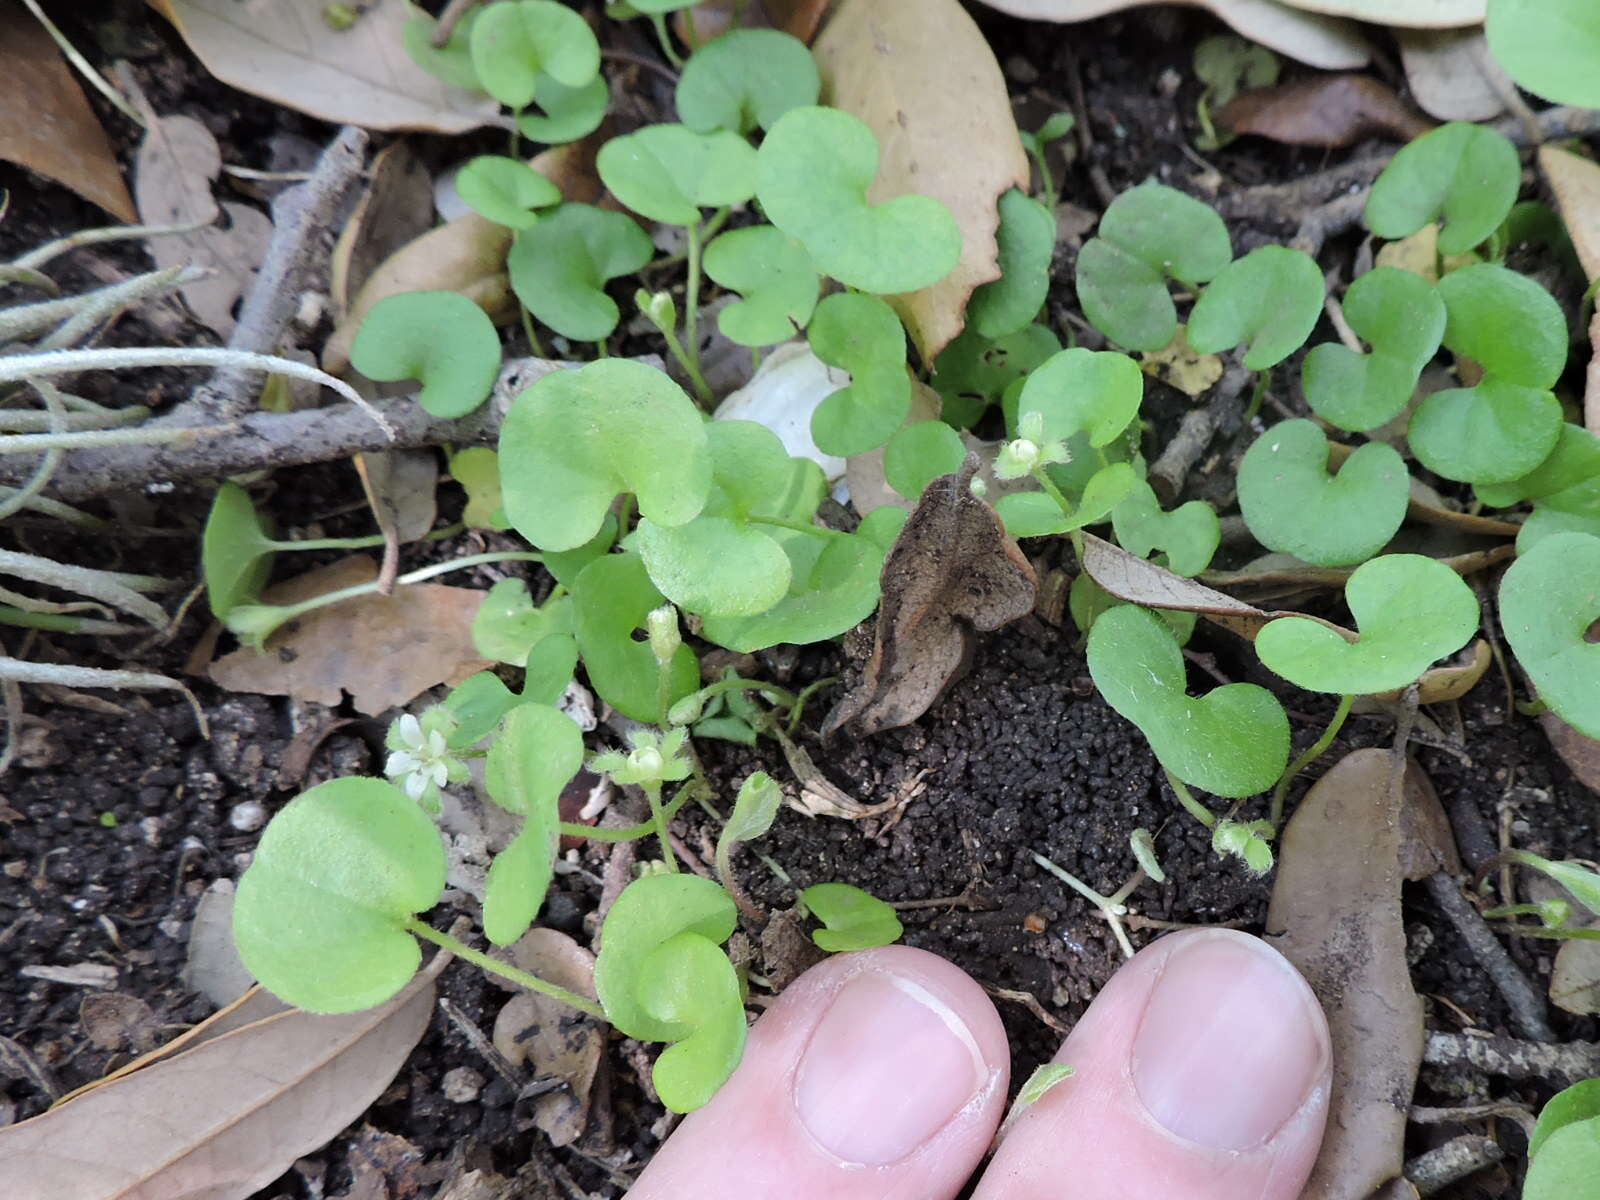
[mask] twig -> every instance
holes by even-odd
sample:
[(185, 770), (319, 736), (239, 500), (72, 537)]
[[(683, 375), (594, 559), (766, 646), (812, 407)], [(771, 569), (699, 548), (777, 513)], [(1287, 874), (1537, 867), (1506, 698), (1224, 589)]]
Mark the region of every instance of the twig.
[(25, 270), (33, 270), (74, 249), (107, 242), (180, 235), (197, 231), (210, 225), (208, 220), (171, 225), (134, 225), (106, 227), (82, 230), (47, 243), (14, 260), (9, 266)]
[(62, 53), (83, 77), (114, 106), (132, 121), (143, 127), (145, 122), (142, 116), (132, 104), (100, 75), (42, 10), (36, 0), (22, 0), (26, 6), (40, 23)]
[(1487, 1073), (1514, 1079), (1547, 1079), (1575, 1081), (1600, 1075), (1600, 1043), (1578, 1042), (1551, 1044), (1497, 1036), (1484, 1037), (1429, 1031), (1424, 1046), (1423, 1061), (1436, 1066), (1469, 1066)]
[(441, 14), (430, 38), (431, 45), (438, 50), (445, 47), (463, 18), (482, 1), (480, 0), (450, 0)]
[(1406, 1162), (1403, 1174), (1415, 1187), (1418, 1194), (1423, 1197), (1435, 1195), (1454, 1183), (1502, 1160), (1506, 1154), (1494, 1140), (1480, 1135), (1466, 1134), (1455, 1138)]
[(986, 984), (983, 989), (993, 997), (1019, 1004), (1025, 1008), (1049, 1028), (1064, 1035), (1071, 1032), (1071, 1027), (1048, 1012), (1037, 998), (1028, 992), (1001, 988)]
[(447, 997), (439, 997), (439, 1007), (452, 1025), (493, 1070), (516, 1092), (520, 1093), (528, 1081), (524, 1073), (519, 1070), (495, 1047), (493, 1043), (459, 1006)]
[(1523, 1036), (1538, 1042), (1554, 1042), (1557, 1036), (1546, 1019), (1544, 997), (1525, 976), (1489, 928), (1477, 910), (1461, 892), (1454, 879), (1444, 872), (1435, 872), (1426, 881), (1430, 895), (1466, 943), (1477, 961), (1506, 1001), (1513, 1024)]
[(1187, 412), (1182, 419), (1178, 430), (1149, 469), (1149, 480), (1164, 504), (1170, 504), (1181, 492), (1188, 473), (1204, 452), (1219, 429), (1237, 419), (1240, 399), (1255, 379), (1255, 373), (1236, 365), (1226, 372), (1206, 405)]
[(159, 674), (136, 671), (100, 669), (66, 664), (55, 664), (0, 657), (0, 681), (10, 681), (14, 683), (51, 684), (64, 687), (133, 690), (175, 690), (181, 692), (191, 705), (203, 736), (209, 737), (208, 724), (203, 710), (193, 693), (182, 683)]
[(1526, 1134), (1531, 1135), (1536, 1122), (1533, 1114), (1525, 1105), (1508, 1100), (1501, 1100), (1481, 1104), (1450, 1107), (1435, 1107), (1412, 1104), (1407, 1119), (1416, 1124), (1464, 1124), (1498, 1117), (1510, 1119), (1518, 1124)]

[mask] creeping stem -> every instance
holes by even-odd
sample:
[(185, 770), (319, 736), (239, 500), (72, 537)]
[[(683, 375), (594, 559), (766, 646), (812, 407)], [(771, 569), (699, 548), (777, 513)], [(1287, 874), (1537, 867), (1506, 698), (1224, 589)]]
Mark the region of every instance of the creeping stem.
[(594, 1001), (489, 956), (413, 917), (408, 917), (405, 924), (407, 931), (418, 937), (431, 942), (460, 958), (529, 990), (546, 995), (600, 1020), (607, 1020), (603, 1009)]
[(669, 870), (675, 872), (679, 870), (676, 854), (671, 844), (667, 809), (662, 805), (660, 796), (661, 788), (660, 781), (646, 781), (641, 785), (648, 799), (657, 836), (661, 849), (663, 861)]
[(1298, 773), (1324, 753), (1329, 748), (1345, 722), (1352, 708), (1354, 695), (1343, 695), (1328, 725), (1320, 737), (1299, 756), (1294, 760), (1277, 783), (1272, 794), (1270, 818), (1273, 829), (1278, 829), (1282, 819), (1284, 803), (1288, 789)]

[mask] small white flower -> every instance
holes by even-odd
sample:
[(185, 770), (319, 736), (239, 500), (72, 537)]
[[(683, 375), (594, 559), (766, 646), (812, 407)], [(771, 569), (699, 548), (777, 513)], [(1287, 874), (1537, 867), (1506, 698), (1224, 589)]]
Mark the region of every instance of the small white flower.
[(429, 716), (428, 728), (412, 713), (403, 714), (391, 727), (387, 741), (390, 750), (383, 770), (412, 800), (434, 810), (438, 809), (440, 789), (457, 777), (465, 778), (465, 769), (451, 755), (447, 737), (439, 725), (448, 715), (434, 716), (442, 710), (434, 710)]

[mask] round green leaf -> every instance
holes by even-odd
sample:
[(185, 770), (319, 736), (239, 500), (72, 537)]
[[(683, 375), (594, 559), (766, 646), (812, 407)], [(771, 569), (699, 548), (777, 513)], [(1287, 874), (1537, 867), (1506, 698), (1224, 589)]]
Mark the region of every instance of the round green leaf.
[(875, 205), (868, 204), (867, 193), (877, 171), (879, 155), (876, 137), (863, 121), (839, 110), (808, 106), (790, 110), (772, 127), (759, 150), (756, 193), (770, 222), (805, 246), (819, 271), (850, 287), (881, 295), (915, 291), (937, 282), (953, 269), (961, 253), (962, 235), (949, 209), (931, 196), (904, 194)]
[(1411, 271), (1382, 266), (1361, 276), (1347, 289), (1342, 308), (1351, 329), (1372, 346), (1371, 354), (1361, 354), (1337, 342), (1318, 345), (1307, 354), (1303, 366), (1303, 385), (1308, 402), (1315, 413), (1341, 429), (1363, 432), (1387, 423), (1400, 413), (1412, 397), (1421, 370), (1439, 349), (1446, 325), (1446, 306), (1433, 285)]
[(1519, 558), (1503, 575), (1498, 598), (1502, 628), (1515, 655), (1538, 689), (1539, 694), (1562, 719), (1590, 738), (1600, 738), (1600, 643), (1587, 641), (1587, 632), (1600, 615), (1600, 537), (1580, 532), (1567, 532), (1545, 537)]
[(457, 24), (443, 47), (435, 47), (431, 42), (438, 23), (431, 17), (420, 13), (408, 19), (402, 30), (402, 43), (408, 55), (419, 67), (452, 86), (479, 93), (484, 91), (471, 60), (470, 31), (483, 10), (475, 9), (468, 12)]
[(1567, 362), (1568, 330), (1562, 308), (1545, 288), (1526, 276), (1493, 264), (1481, 264), (1453, 271), (1440, 280), (1437, 289), (1446, 306), (1448, 318), (1442, 342), (1449, 349), (1482, 365), (1487, 377), (1545, 391), (1557, 382)]
[(599, 69), (599, 45), (592, 30), (577, 11), (553, 0), (503, 0), (484, 9), (469, 32), (472, 63), (482, 87), (507, 107), (521, 110), (535, 99), (537, 76), (547, 74), (567, 87), (582, 87), (595, 77)]
[(462, 201), (487, 219), (514, 229), (528, 228), (538, 222), (540, 210), (562, 202), (561, 190), (545, 176), (519, 160), (504, 156), (484, 155), (473, 159), (463, 166), (457, 176), (456, 186)]
[(1570, 512), (1584, 512), (1600, 509), (1600, 437), (1575, 424), (1562, 425), (1555, 447), (1547, 458), (1526, 475), (1504, 484), (1480, 485), (1475, 488), (1476, 495), (1485, 504), (1495, 507), (1509, 507), (1525, 499), (1537, 501), (1541, 507)]
[(500, 444), (505, 510), (514, 528), (540, 549), (560, 551), (578, 548), (600, 531), (611, 504), (620, 492), (634, 492), (642, 515), (663, 526), (683, 525), (698, 515), (707, 500), (712, 470), (704, 420), (688, 396), (662, 371), (632, 360), (604, 359), (575, 370), (553, 371), (517, 395), (503, 422)]
[(1523, 1187), (1522, 1200), (1576, 1200), (1592, 1191), (1595, 1179), (1600, 1178), (1600, 1118), (1567, 1124), (1544, 1140), (1538, 1155), (1530, 1164)]
[(474, 747), (498, 726), (508, 711), (524, 702), (524, 698), (514, 694), (491, 670), (474, 673), (451, 691), (442, 704), (456, 716), (457, 726), (448, 738), (449, 749), (458, 751)]
[(942, 398), (941, 419), (957, 428), (972, 428), (990, 405), (999, 400), (1009, 386), (1033, 370), (1061, 348), (1059, 340), (1052, 331), (1041, 325), (1030, 325), (1017, 333), (991, 341), (968, 329), (951, 342), (937, 358), (932, 383)]
[(1521, 87), (1551, 102), (1585, 108), (1600, 108), (1600, 79), (1594, 67), (1600, 60), (1600, 10), (1588, 0), (1490, 0), (1487, 13), (1487, 33), (1493, 57)]
[(534, 102), (540, 111), (525, 111), (518, 119), (518, 129), (528, 138), (551, 145), (574, 141), (594, 131), (604, 119), (610, 100), (609, 88), (603, 76), (597, 75), (587, 83), (573, 88), (549, 75), (542, 73), (534, 81)]
[(1402, 525), (1409, 502), (1409, 479), (1402, 456), (1386, 443), (1370, 442), (1353, 451), (1335, 476), (1328, 473), (1329, 445), (1321, 430), (1310, 420), (1294, 419), (1272, 426), (1253, 443), (1241, 462), (1238, 475), (1239, 504), (1247, 526), (1261, 545), (1325, 567), (1360, 563), (1380, 551)]
[(857, 529), (857, 534), (873, 543), (886, 555), (898, 538), (909, 517), (908, 509), (892, 505), (884, 505), (864, 515)]
[(998, 202), (999, 225), (996, 236), (1001, 278), (980, 285), (972, 294), (967, 307), (967, 323), (981, 335), (992, 340), (1015, 333), (1030, 325), (1043, 307), (1048, 289), (1051, 262), (1057, 235), (1055, 218), (1043, 205), (1015, 187), (1002, 195)]
[(1405, 687), (1419, 678), (1436, 661), (1464, 647), (1478, 631), (1480, 616), (1477, 599), (1469, 586), (1448, 566), (1431, 558), (1407, 553), (1381, 556), (1358, 567), (1345, 584), (1346, 603), (1359, 628), (1360, 639), (1352, 644), (1328, 626), (1305, 617), (1284, 617), (1268, 623), (1258, 632), (1254, 647), (1263, 665), (1306, 690), (1344, 695), (1377, 693)]
[(1372, 232), (1385, 239), (1405, 239), (1436, 220), (1445, 222), (1438, 241), (1440, 253), (1448, 255), (1467, 253), (1488, 238), (1502, 224), (1516, 200), (1522, 173), (1515, 147), (1504, 135), (1487, 127), (1453, 121), (1427, 133), (1404, 146), (1373, 184), (1365, 209), (1365, 219)]
[(318, 785), (295, 798), (271, 820), (239, 884), (233, 914), (234, 939), (244, 964), (262, 985), (289, 1004), (317, 1013), (344, 1013), (372, 1007), (390, 998), (410, 980), (420, 963), (420, 948), (405, 924), (416, 914), (437, 905), (445, 884), (445, 858), (442, 837), (428, 816), (393, 785), (375, 778), (343, 777)]
[(1302, 251), (1276, 246), (1263, 246), (1225, 267), (1206, 288), (1192, 311), (1186, 330), (1190, 347), (1202, 354), (1219, 354), (1246, 342), (1250, 344), (1242, 365), (1252, 370), (1264, 370), (1283, 360), (1306, 342), (1322, 313), (1325, 297), (1325, 282), (1316, 261)]
[(225, 481), (218, 490), (204, 528), (202, 544), (202, 573), (212, 614), (221, 621), (236, 606), (257, 601), (271, 571), (273, 553), (277, 545), (264, 528), (247, 491), (235, 483)]
[(903, 927), (894, 907), (855, 886), (830, 881), (807, 888), (800, 893), (800, 903), (826, 926), (812, 933), (813, 942), (823, 951), (835, 953), (868, 949), (891, 944), (903, 935)]
[(1088, 666), (1096, 687), (1114, 710), (1141, 729), (1163, 767), (1188, 784), (1233, 799), (1252, 795), (1270, 788), (1286, 768), (1290, 743), (1287, 717), (1275, 696), (1255, 684), (1228, 684), (1198, 698), (1188, 696), (1183, 654), (1171, 629), (1158, 616), (1133, 604), (1111, 608), (1094, 621), (1088, 640)]
[(571, 599), (564, 595), (553, 598), (541, 606), (534, 603), (525, 580), (518, 578), (506, 578), (495, 583), (484, 597), (474, 618), (471, 632), (474, 648), (483, 657), (520, 667), (526, 663), (530, 650), (548, 635), (572, 631)]
[(696, 51), (685, 65), (674, 95), (679, 117), (687, 127), (702, 132), (722, 129), (745, 135), (758, 127), (768, 130), (791, 109), (817, 104), (821, 79), (814, 59), (805, 44), (789, 34), (770, 29), (736, 29), (710, 41)]
[(803, 245), (771, 226), (759, 225), (723, 233), (706, 247), (703, 263), (706, 274), (718, 284), (742, 295), (741, 299), (725, 307), (717, 316), (721, 333), (737, 344), (755, 347), (775, 344), (792, 338), (810, 320), (820, 293), (820, 280)]
[(847, 370), (852, 383), (826, 397), (813, 413), (811, 427), (814, 442), (824, 453), (846, 457), (882, 446), (904, 422), (911, 403), (911, 382), (905, 368), (905, 337), (900, 321), (888, 304), (877, 297), (851, 293), (836, 293), (825, 298), (817, 307), (807, 333), (812, 350), (824, 363)]
[(1600, 509), (1583, 512), (1568, 512), (1540, 505), (1535, 507), (1525, 520), (1517, 536), (1516, 545), (1518, 554), (1525, 554), (1544, 538), (1563, 532), (1578, 532), (1600, 536)]
[(703, 516), (727, 516), (742, 521), (754, 517), (770, 517), (793, 522), (809, 522), (826, 494), (828, 484), (819, 466), (811, 459), (790, 457), (781, 439), (770, 428), (753, 421), (727, 419), (710, 421), (706, 427), (713, 465), (713, 485)]
[(1147, 559), (1157, 549), (1167, 552), (1169, 569), (1180, 575), (1192, 578), (1208, 567), (1220, 543), (1220, 522), (1212, 506), (1201, 501), (1189, 501), (1169, 513), (1163, 512), (1153, 489), (1143, 479), (1136, 479), (1126, 496), (1113, 511), (1113, 527), (1118, 543), (1131, 553)]
[[(1128, 603), (1102, 589), (1087, 572), (1081, 572), (1075, 577), (1069, 590), (1068, 610), (1080, 632), (1087, 634), (1101, 613)], [(1152, 609), (1170, 627), (1180, 646), (1186, 645), (1191, 638), (1199, 615), (1193, 611)]]
[(627, 216), (579, 203), (564, 203), (531, 228), (518, 231), (506, 261), (511, 283), (521, 303), (536, 317), (565, 338), (595, 342), (609, 336), (619, 322), (619, 309), (603, 289), (608, 280), (636, 272), (653, 257), (653, 246), (644, 231)]
[(1436, 473), (1450, 479), (1481, 484), (1502, 483), (1526, 475), (1546, 459), (1557, 444), (1563, 423), (1560, 403), (1550, 391), (1519, 385), (1490, 377), (1472, 388), (1446, 390), (1428, 395), (1415, 409), (1408, 427), (1408, 443), (1417, 460)]
[(595, 162), (600, 178), (621, 203), (651, 220), (678, 225), (698, 224), (701, 207), (730, 207), (748, 200), (755, 192), (756, 152), (741, 135), (724, 130), (699, 134), (681, 124), (648, 125), (635, 133), (611, 139), (600, 149)]
[(964, 461), (966, 449), (959, 434), (941, 420), (929, 420), (906, 426), (894, 434), (884, 449), (884, 474), (891, 487), (908, 499), (917, 499), (934, 478), (957, 471)]
[[(645, 629), (649, 612), (665, 602), (660, 592), (654, 587), (638, 553), (602, 555), (583, 569), (573, 585), (574, 631), (588, 678), (597, 693), (617, 710), (637, 721), (656, 722), (662, 717), (658, 709), (659, 667), (647, 641), (635, 640), (635, 633)], [(680, 645), (671, 662), (667, 702), (668, 706), (697, 689), (700, 675), (695, 655), (687, 645)]]
[(1011, 538), (1025, 538), (1049, 536), (1066, 532), (1075, 527), (1074, 522), (1049, 495), (1040, 490), (1010, 492), (999, 497), (993, 506)]
[(472, 528), (504, 529), (509, 527), (504, 514), (497, 452), (487, 447), (467, 447), (449, 455), (449, 474), (467, 492), (467, 503), (462, 514), (462, 521)]
[(865, 619), (877, 605), (885, 548), (862, 534), (816, 536), (792, 530), (774, 529), (771, 534), (791, 560), (790, 593), (765, 613), (743, 618), (706, 618), (701, 632), (709, 641), (739, 652), (752, 652), (782, 643), (805, 644), (839, 636)]
[(1600, 1119), (1600, 1078), (1585, 1080), (1568, 1087), (1551, 1098), (1540, 1112), (1533, 1132), (1528, 1141), (1528, 1156), (1535, 1159), (1551, 1136), (1559, 1130), (1575, 1123)]
[[(1087, 432), (1092, 446), (1104, 447), (1119, 437), (1136, 417), (1143, 395), (1143, 376), (1136, 362), (1121, 353), (1073, 348), (1057, 352), (1027, 376), (1016, 402), (1016, 417), (1032, 411), (1042, 415), (1045, 440), (1066, 440), (1081, 432)], [(1017, 421), (1007, 420), (1014, 430)]]
[(479, 306), (456, 291), (414, 291), (386, 297), (373, 306), (361, 324), (349, 352), (352, 365), (371, 379), (388, 382), (414, 378), (423, 385), (417, 401), (432, 415), (448, 419), (466, 415), (484, 402), (497, 378), (501, 363), (501, 343), (492, 322)]
[(594, 975), (597, 994), (610, 1022), (626, 1036), (649, 1041), (676, 1041), (693, 1033), (693, 1026), (680, 1017), (662, 1019), (651, 1014), (641, 993), (640, 979), (650, 955), (679, 934), (693, 933), (717, 946), (728, 939), (737, 924), (737, 908), (722, 886), (694, 874), (676, 873), (644, 876), (625, 887), (606, 915)]
[(707, 1103), (739, 1065), (748, 1033), (740, 981), (728, 956), (712, 939), (687, 930), (668, 939), (646, 956), (634, 983), (640, 1004), (649, 1017), (667, 1026), (691, 1030), (659, 1055), (652, 1069), (652, 1082), (664, 1106), (677, 1113), (691, 1112)]
[(791, 579), (790, 562), (781, 547), (763, 531), (724, 517), (702, 516), (672, 529), (644, 519), (639, 523), (634, 542), (658, 590), (680, 608), (702, 616), (739, 617), (765, 612), (786, 595)]

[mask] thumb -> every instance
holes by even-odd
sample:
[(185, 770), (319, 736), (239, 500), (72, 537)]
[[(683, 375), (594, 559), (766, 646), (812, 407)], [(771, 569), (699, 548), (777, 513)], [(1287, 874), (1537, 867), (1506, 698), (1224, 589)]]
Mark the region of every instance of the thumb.
[(1180, 1196), (1188, 1200), (1296, 1200), (1316, 1158), (1327, 1114), (1331, 1065), (1329, 1037), (1321, 1007), (1294, 967), (1266, 942), (1228, 929), (1176, 933), (1146, 948), (1112, 977), (1055, 1058), (1075, 1071), (1018, 1118), (985, 1175), (973, 1200), (1113, 1200), (1133, 1196)]

